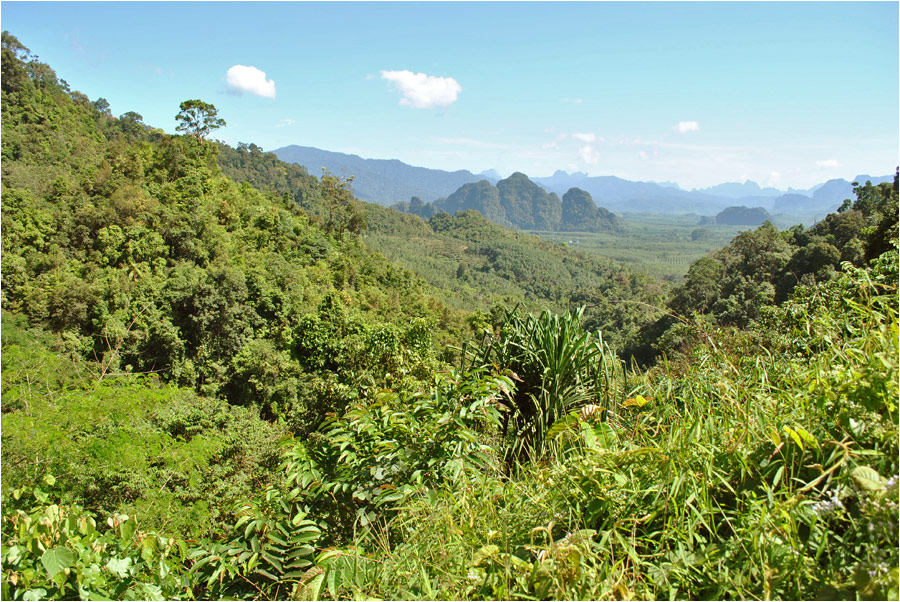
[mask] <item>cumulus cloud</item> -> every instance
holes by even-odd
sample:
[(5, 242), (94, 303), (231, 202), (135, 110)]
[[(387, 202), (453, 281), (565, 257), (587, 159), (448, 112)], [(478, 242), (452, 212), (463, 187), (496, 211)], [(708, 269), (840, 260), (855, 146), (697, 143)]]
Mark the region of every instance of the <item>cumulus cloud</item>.
[(839, 161), (832, 159), (828, 160), (822, 160), (816, 161), (816, 167), (824, 169), (825, 168), (835, 168), (840, 166)]
[(294, 119), (281, 119), (276, 127), (286, 127), (294, 125), (297, 121)]
[(597, 141), (597, 136), (593, 133), (574, 133), (571, 138), (587, 143), (593, 143)]
[(275, 98), (276, 94), (276, 90), (274, 81), (270, 79), (266, 79), (266, 73), (253, 66), (235, 65), (228, 69), (226, 77), (227, 83), (230, 89), (235, 92), (240, 93), (246, 92), (268, 98)]
[(700, 130), (699, 123), (696, 121), (680, 121), (675, 129), (680, 133), (685, 133)]
[(462, 89), (458, 82), (453, 78), (432, 76), (422, 73), (416, 73), (406, 70), (399, 71), (381, 71), (381, 78), (393, 83), (402, 95), (400, 103), (417, 108), (445, 107), (455, 102)]

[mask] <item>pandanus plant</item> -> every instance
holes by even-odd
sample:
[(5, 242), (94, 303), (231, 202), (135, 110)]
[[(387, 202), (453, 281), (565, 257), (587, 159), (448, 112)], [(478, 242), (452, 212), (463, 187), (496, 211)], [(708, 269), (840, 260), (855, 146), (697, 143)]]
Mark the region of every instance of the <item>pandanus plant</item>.
[(540, 459), (550, 451), (553, 443), (547, 436), (555, 423), (584, 406), (591, 405), (600, 408), (600, 419), (604, 420), (612, 401), (614, 376), (621, 371), (621, 363), (598, 333), (587, 332), (581, 327), (584, 308), (557, 316), (545, 310), (538, 318), (530, 314), (522, 317), (517, 308), (507, 312), (499, 336), (488, 336), (478, 345), (466, 347), (464, 357), (470, 368), (490, 366), (509, 375), (516, 383), (516, 389), (510, 399), (511, 406), (503, 421), (503, 436), (508, 445), (506, 457), (508, 464), (527, 459)]

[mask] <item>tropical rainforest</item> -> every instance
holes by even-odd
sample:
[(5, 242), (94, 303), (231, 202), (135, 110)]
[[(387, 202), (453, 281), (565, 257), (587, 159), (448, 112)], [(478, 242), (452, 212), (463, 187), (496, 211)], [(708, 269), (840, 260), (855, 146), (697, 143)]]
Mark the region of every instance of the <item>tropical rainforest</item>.
[[(468, 207), (462, 193), (452, 211), (413, 215), (357, 201), (348, 180), (326, 172), (317, 177), (251, 144), (227, 145), (208, 139), (228, 117), (200, 99), (182, 102), (177, 136), (152, 127), (135, 111), (113, 117), (108, 102), (74, 91), (9, 32), (2, 35), (2, 599), (71, 599), (897, 599), (898, 588), (898, 183), (861, 184), (838, 211), (813, 226), (780, 231), (767, 222), (693, 264), (677, 287), (606, 260), (493, 223), (486, 207)], [(585, 192), (573, 190), (561, 200), (545, 193), (526, 198), (531, 182), (521, 173), (483, 192), (511, 224), (560, 229), (580, 223), (616, 229)]]

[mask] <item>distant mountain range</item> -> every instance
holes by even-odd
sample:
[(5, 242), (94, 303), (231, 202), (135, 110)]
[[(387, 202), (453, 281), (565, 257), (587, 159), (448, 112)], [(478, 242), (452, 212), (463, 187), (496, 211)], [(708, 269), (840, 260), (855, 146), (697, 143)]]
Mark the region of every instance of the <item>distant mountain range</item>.
[(397, 160), (364, 159), (356, 155), (332, 152), (310, 147), (291, 145), (273, 151), (280, 160), (305, 166), (311, 175), (320, 176), (322, 167), (337, 176), (353, 176), (352, 186), (355, 196), (361, 200), (388, 206), (401, 201), (408, 201), (414, 196), (428, 201), (447, 196), (464, 184), (488, 179), (495, 183), (499, 179), (474, 174), (465, 170), (451, 172), (412, 166)]
[[(765, 188), (752, 181), (740, 183), (725, 183), (703, 189), (683, 190), (673, 183), (635, 182), (612, 176), (591, 176), (582, 172), (559, 171), (548, 177), (531, 177), (530, 181), (539, 185), (547, 192), (562, 196), (575, 187), (589, 194), (597, 205), (618, 213), (627, 212), (715, 215), (724, 209), (734, 206), (760, 207), (775, 215), (784, 214), (807, 222), (821, 218), (833, 211), (847, 198), (852, 198), (852, 181), (863, 183), (869, 179), (874, 184), (893, 180), (893, 175), (875, 177), (860, 175), (852, 180), (833, 179), (806, 190)], [(475, 174), (466, 170), (451, 172), (412, 166), (397, 160), (364, 159), (355, 155), (331, 152), (315, 148), (292, 145), (274, 150), (280, 160), (304, 165), (311, 174), (318, 175), (323, 167), (335, 175), (354, 176), (352, 185), (355, 195), (362, 200), (388, 206), (400, 203), (409, 203), (413, 197), (418, 197), (418, 203), (439, 205), (466, 184), (474, 184), (484, 180), (492, 187), (501, 180), (500, 174), (492, 169)]]
[(576, 187), (589, 193), (598, 204), (615, 212), (691, 213), (706, 214), (714, 214), (732, 204), (732, 200), (648, 182), (635, 182), (612, 176), (589, 176), (582, 172), (569, 173), (559, 170), (549, 177), (534, 177), (534, 181), (550, 191), (561, 194), (571, 188)]
[(771, 188), (762, 188), (754, 182), (726, 183), (700, 190), (684, 191), (667, 183), (635, 182), (612, 176), (591, 177), (581, 171), (570, 174), (558, 170), (553, 176), (545, 178), (531, 178), (551, 192), (561, 193), (571, 187), (577, 187), (589, 192), (597, 203), (615, 212), (690, 213), (713, 215), (731, 206), (760, 207), (774, 214), (785, 214), (809, 221), (822, 218), (839, 207), (844, 199), (853, 198), (852, 181), (863, 183), (870, 179), (875, 184), (894, 180), (892, 175), (876, 177), (861, 175), (852, 180), (834, 179), (807, 190), (790, 189), (786, 192)]

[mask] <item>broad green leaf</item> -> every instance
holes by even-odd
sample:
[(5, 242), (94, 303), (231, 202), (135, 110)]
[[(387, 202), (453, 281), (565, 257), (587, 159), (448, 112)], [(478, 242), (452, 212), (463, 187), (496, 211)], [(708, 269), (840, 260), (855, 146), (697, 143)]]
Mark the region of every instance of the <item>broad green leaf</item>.
[(33, 492), (34, 498), (42, 504), (46, 504), (49, 500), (49, 495), (45, 493), (41, 490), (36, 487)]
[(137, 525), (136, 519), (133, 517), (131, 517), (122, 522), (119, 527), (119, 531), (121, 539), (125, 542), (130, 542), (136, 529)]
[(325, 578), (325, 572), (320, 572), (307, 583), (300, 591), (300, 596), (296, 599), (317, 600), (320, 598), (322, 586), (323, 586)]
[(81, 516), (77, 522), (79, 531), (82, 535), (86, 535), (95, 531), (96, 531), (96, 521), (91, 517), (85, 516)]
[(143, 541), (141, 548), (140, 554), (143, 559), (148, 562), (152, 561), (154, 554), (156, 550), (156, 544), (155, 539), (151, 537), (146, 537)]
[(4, 560), (4, 563), (8, 563), (14, 565), (21, 559), (22, 555), (22, 549), (14, 545), (10, 547)]
[(25, 592), (22, 599), (25, 601), (35, 601), (42, 600), (46, 599), (47, 593), (46, 589), (38, 588), (39, 589), (29, 590)]
[(47, 571), (48, 575), (52, 578), (73, 565), (75, 557), (73, 552), (70, 548), (64, 547), (55, 547), (45, 551), (41, 558), (41, 562)]
[(156, 601), (154, 602), (167, 600), (164, 596), (160, 587), (152, 584), (144, 583), (142, 585), (144, 591), (147, 595), (146, 599)]
[(126, 558), (122, 559), (116, 558), (112, 558), (107, 562), (106, 566), (110, 571), (122, 579), (127, 576), (132, 562), (131, 558)]
[(882, 489), (884, 481), (877, 471), (867, 466), (860, 466), (852, 470), (851, 477), (858, 486), (867, 490), (873, 491)]

